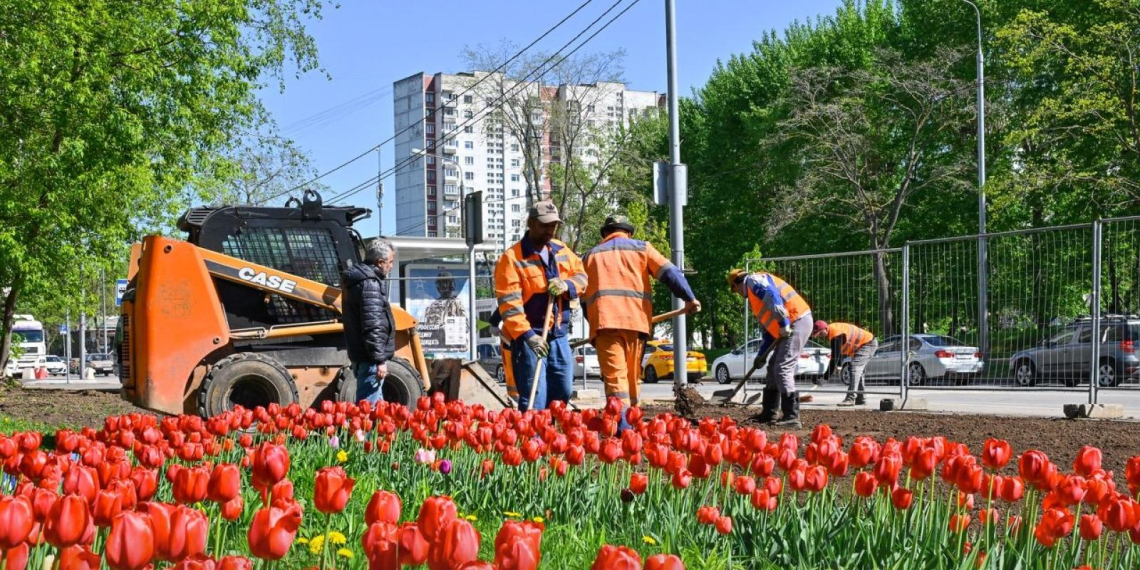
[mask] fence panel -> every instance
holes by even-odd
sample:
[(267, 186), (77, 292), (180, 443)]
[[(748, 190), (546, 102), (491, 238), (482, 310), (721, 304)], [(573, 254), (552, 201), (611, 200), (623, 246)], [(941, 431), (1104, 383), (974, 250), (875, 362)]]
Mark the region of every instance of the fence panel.
[[(851, 323), (873, 332), (880, 341), (901, 331), (903, 273), (901, 249), (891, 249), (850, 253), (768, 258), (749, 262), (750, 271), (768, 271), (782, 278), (798, 291), (811, 307), (814, 319)], [(846, 391), (846, 375), (834, 374), (829, 382), (821, 382), (826, 360), (815, 358), (814, 351), (829, 348), (826, 340), (818, 341), (813, 339), (808, 346), (817, 350), (806, 350), (798, 370), (797, 383), (810, 388), (814, 383), (817, 390)], [(867, 369), (866, 380), (867, 394), (898, 395), (901, 364), (896, 355), (893, 366), (877, 357)], [(745, 307), (746, 339), (758, 338), (755, 320)], [(755, 340), (751, 340), (737, 349), (748, 349), (743, 359), (747, 368), (755, 354)], [(715, 366), (711, 372), (716, 378)]]
[(1097, 389), (1129, 388), (1134, 390), (1140, 388), (1140, 310), (1140, 217), (1106, 220), (1099, 222), (1101, 247), (1100, 264), (1100, 329), (1095, 336), (1101, 340), (1096, 360)]
[[(1015, 387), (1021, 389), (1079, 390), (1089, 377), (1086, 368), (1091, 346), (1091, 321), (1093, 232), (1091, 224), (917, 242), (910, 243), (910, 349), (908, 369), (911, 386), (922, 385), (929, 388), (976, 387)], [(986, 250), (985, 287), (987, 302), (983, 313), (979, 298), (979, 242), (983, 239)]]

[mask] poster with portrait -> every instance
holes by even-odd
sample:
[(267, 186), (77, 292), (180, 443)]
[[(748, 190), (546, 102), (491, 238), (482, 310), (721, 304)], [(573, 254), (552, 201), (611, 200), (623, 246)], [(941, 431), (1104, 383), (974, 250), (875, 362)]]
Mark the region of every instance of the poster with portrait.
[(424, 351), (434, 355), (446, 355), (453, 352), (455, 356), (461, 356), (469, 350), (468, 314), (469, 282), (466, 265), (462, 263), (424, 263), (404, 265), (405, 308), (419, 323), (417, 328)]

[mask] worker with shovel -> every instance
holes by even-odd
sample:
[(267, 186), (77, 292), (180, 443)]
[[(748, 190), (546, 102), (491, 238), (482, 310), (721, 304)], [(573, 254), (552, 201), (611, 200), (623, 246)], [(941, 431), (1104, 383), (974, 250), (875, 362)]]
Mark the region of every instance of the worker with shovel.
[[(753, 367), (758, 368), (770, 349), (771, 357), (768, 361), (766, 383), (762, 396), (762, 412), (754, 417), (755, 421), (789, 427), (801, 427), (799, 416), (800, 401), (794, 378), (798, 360), (812, 333), (814, 325), (809, 305), (791, 286), (778, 277), (766, 272), (748, 273), (742, 269), (732, 269), (727, 278), (732, 291), (748, 300), (751, 311), (759, 322), (763, 341)], [(782, 418), (775, 422), (775, 416), (778, 409), (782, 411)]]
[(571, 314), (570, 301), (577, 298), (585, 291), (587, 282), (581, 259), (563, 243), (555, 239), (561, 222), (556, 206), (550, 201), (539, 201), (530, 208), (527, 223), (528, 229), (520, 241), (503, 253), (497, 263), (495, 271), (495, 286), (503, 336), (509, 341), (513, 375), (519, 394), (519, 410), (545, 409), (550, 401), (559, 400), (568, 402), (571, 397), (574, 359), (566, 336)]
[[(699, 312), (701, 307), (682, 272), (648, 242), (632, 239), (635, 229), (626, 216), (616, 215), (607, 218), (601, 230), (603, 240), (585, 256), (584, 263), (588, 282), (583, 301), (590, 328), (590, 339), (597, 350), (607, 398), (616, 396), (626, 407), (637, 405), (643, 346), (651, 331), (653, 310), (651, 276), (665, 284), (675, 296), (685, 301), (685, 313)], [(629, 427), (623, 412), (619, 430)], [(684, 373), (683, 364), (678, 364), (679, 369)]]
[(865, 387), (864, 374), (868, 363), (878, 349), (878, 341), (871, 332), (849, 323), (835, 322), (830, 323), (820, 320), (815, 322), (813, 336), (820, 339), (826, 338), (830, 341), (831, 359), (825, 375), (825, 381), (841, 367), (841, 358), (850, 360), (850, 384), (846, 397), (838, 406), (847, 407), (865, 404)]

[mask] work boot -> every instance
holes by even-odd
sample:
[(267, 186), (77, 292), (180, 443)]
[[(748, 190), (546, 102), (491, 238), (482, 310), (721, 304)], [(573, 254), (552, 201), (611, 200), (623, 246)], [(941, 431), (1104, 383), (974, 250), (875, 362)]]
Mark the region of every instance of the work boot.
[(866, 405), (866, 399), (864, 395), (860, 394), (856, 397), (855, 401), (855, 405), (859, 406)]
[(752, 421), (763, 424), (767, 424), (772, 423), (781, 404), (781, 395), (778, 388), (765, 386), (762, 395), (762, 409), (761, 413), (756, 415), (751, 418)]
[(852, 407), (858, 404), (858, 401), (854, 395), (847, 395), (844, 400), (837, 404), (840, 407)]
[(802, 424), (799, 418), (799, 403), (798, 392), (791, 392), (783, 397), (781, 402), (782, 416), (780, 420), (773, 422), (775, 426), (790, 428), (801, 428)]

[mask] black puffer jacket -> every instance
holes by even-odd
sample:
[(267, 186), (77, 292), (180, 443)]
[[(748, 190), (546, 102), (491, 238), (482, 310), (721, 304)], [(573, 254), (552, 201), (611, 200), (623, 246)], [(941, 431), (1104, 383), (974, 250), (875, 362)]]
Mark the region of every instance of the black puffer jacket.
[(353, 362), (364, 362), (385, 363), (394, 356), (395, 348), (394, 318), (388, 299), (388, 286), (375, 267), (364, 263), (357, 263), (342, 275), (344, 287), (342, 304), (346, 346), (349, 358)]

